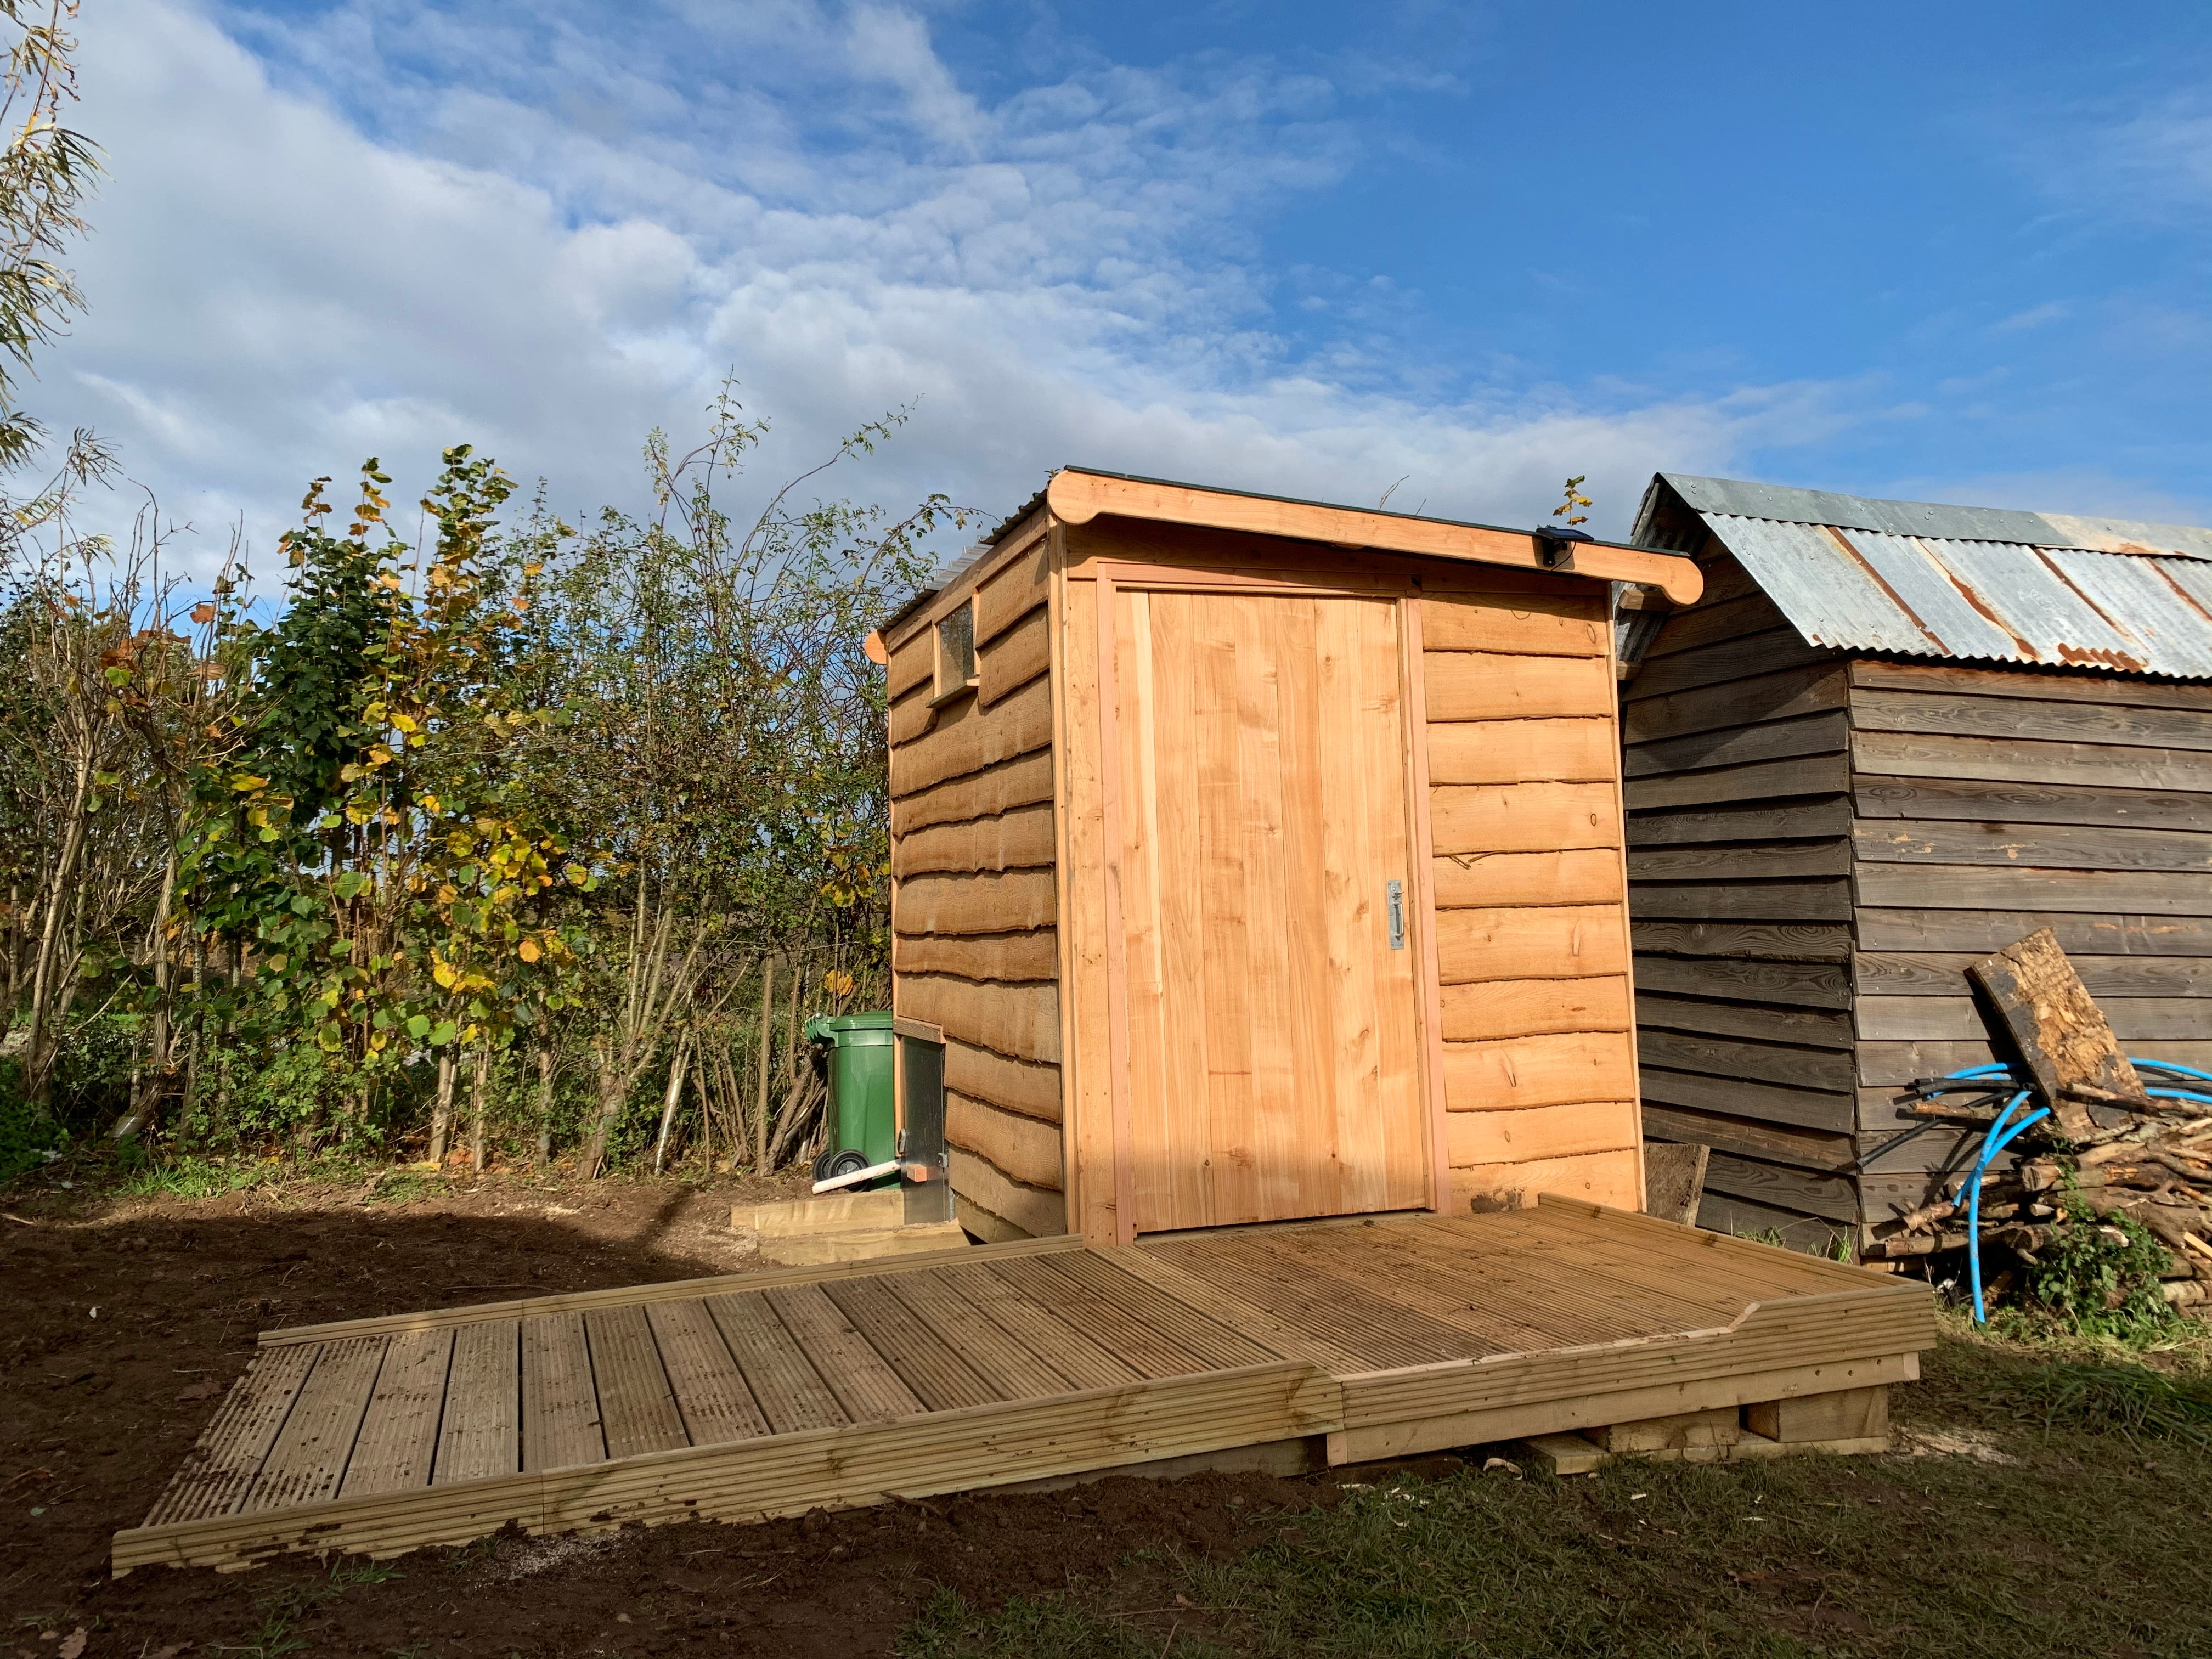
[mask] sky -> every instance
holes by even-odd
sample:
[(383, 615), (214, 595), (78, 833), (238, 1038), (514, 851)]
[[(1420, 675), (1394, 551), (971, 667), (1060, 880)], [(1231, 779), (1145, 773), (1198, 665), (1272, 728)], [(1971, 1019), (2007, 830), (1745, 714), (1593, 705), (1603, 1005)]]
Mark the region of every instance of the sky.
[(106, 149), (108, 172), (76, 263), (88, 307), (22, 400), (56, 431), (90, 425), (117, 447), (131, 483), (96, 513), (157, 499), (188, 567), (211, 568), (239, 526), (263, 564), (308, 480), (379, 457), (410, 493), (428, 483), (442, 446), (468, 441), (569, 512), (642, 504), (644, 434), (694, 439), (724, 378), (773, 431), (745, 485), (765, 493), (890, 409), (911, 411), (893, 442), (830, 488), (899, 507), (935, 490), (994, 520), (1066, 463), (1368, 505), (1489, 522), (1535, 523), (1580, 472), (1596, 532), (1623, 535), (1652, 471), (1687, 471), (1871, 495), (2212, 523), (2212, 14), (2198, 4), (1599, 3), (957, 0), (906, 4), (804, 0), (338, 0), (337, 3), (84, 0), (78, 125)]

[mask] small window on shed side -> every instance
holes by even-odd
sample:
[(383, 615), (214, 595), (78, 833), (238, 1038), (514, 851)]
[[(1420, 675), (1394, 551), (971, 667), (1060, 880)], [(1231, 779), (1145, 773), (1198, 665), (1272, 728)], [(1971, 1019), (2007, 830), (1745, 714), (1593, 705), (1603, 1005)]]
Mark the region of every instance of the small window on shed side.
[(933, 698), (947, 698), (978, 684), (975, 651), (973, 602), (971, 599), (938, 623)]

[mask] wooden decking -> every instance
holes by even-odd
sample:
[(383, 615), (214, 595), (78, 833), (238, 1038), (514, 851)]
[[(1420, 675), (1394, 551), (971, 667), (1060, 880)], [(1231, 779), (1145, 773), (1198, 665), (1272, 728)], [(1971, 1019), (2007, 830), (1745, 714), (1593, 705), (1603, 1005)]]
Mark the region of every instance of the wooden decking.
[(1926, 1286), (1615, 1211), (1547, 1197), (1538, 1208), (1484, 1217), (1308, 1224), (1172, 1237), (1107, 1250), (1057, 1239), (623, 1289), (272, 1332), (143, 1524), (115, 1535), (112, 1564), (243, 1565), (286, 1550), (398, 1552), (482, 1537), (513, 1522), (535, 1533), (706, 1517), (742, 1522), (1310, 1438), (1334, 1464), (1910, 1380), (1936, 1333)]

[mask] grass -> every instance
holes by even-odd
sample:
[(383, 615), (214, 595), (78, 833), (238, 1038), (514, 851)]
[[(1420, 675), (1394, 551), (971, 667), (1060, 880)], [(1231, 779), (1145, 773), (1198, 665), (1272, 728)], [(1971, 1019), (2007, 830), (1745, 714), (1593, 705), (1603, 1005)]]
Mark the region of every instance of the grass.
[(403, 1577), (396, 1568), (373, 1562), (334, 1566), (325, 1578), (289, 1583), (255, 1600), (255, 1609), (264, 1616), (262, 1625), (246, 1642), (234, 1644), (210, 1644), (210, 1652), (239, 1656), (245, 1659), (282, 1659), (312, 1645), (295, 1632), (299, 1620), (310, 1612), (339, 1598), (356, 1585), (380, 1583)]
[(417, 1166), (395, 1164), (367, 1155), (332, 1152), (302, 1162), (253, 1153), (219, 1156), (185, 1153), (95, 1172), (85, 1188), (120, 1197), (208, 1199), (234, 1192), (301, 1187), (368, 1184), (366, 1202), (402, 1203), (441, 1192), (458, 1181), (477, 1179), (466, 1170), (445, 1175)]
[(2103, 1352), (2075, 1358), (1954, 1332), (1929, 1358), (1924, 1383), (1898, 1393), (1901, 1424), (1983, 1453), (1711, 1465), (1627, 1465), (1573, 1480), (1462, 1472), (1433, 1482), (1390, 1476), (1330, 1507), (1267, 1517), (1268, 1540), (1236, 1560), (1132, 1559), (1115, 1583), (980, 1611), (941, 1596), (902, 1638), (906, 1659), (1176, 1654), (1322, 1659), (1534, 1656), (1918, 1656), (1970, 1659), (2045, 1653), (2147, 1659), (2212, 1651), (2212, 1600), (2203, 1592), (2212, 1510), (2212, 1443), (2204, 1434), (2212, 1377), (2201, 1351), (2160, 1370)]

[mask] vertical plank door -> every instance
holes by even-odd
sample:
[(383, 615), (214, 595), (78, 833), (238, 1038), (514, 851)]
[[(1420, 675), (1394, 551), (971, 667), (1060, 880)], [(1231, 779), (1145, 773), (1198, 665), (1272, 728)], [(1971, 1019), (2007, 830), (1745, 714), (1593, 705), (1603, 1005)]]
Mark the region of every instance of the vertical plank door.
[[(1115, 648), (1129, 1107), (1136, 1229), (1148, 1231), (1416, 1207), (1429, 1202), (1429, 1141), (1419, 1084), (1414, 891), (1407, 821), (1398, 605), (1384, 599), (1121, 589), (1115, 591)], [(1386, 884), (1396, 880), (1406, 896), (1403, 945), (1392, 948)]]

